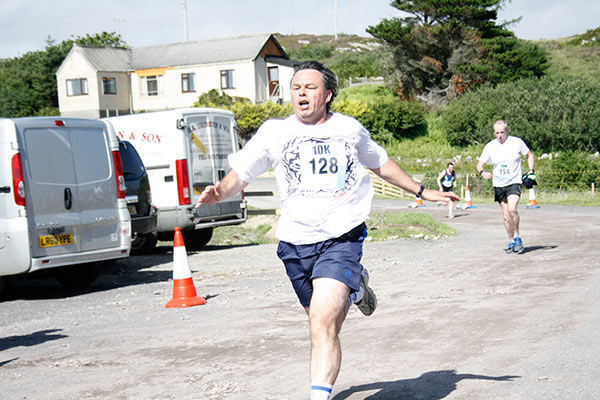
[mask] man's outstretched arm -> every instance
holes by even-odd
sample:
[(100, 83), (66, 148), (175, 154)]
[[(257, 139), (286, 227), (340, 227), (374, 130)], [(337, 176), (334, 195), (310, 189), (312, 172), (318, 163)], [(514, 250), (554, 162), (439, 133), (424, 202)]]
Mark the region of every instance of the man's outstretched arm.
[[(404, 171), (389, 157), (387, 161), (382, 167), (371, 169), (376, 175), (390, 183), (400, 188), (416, 194), (419, 192), (421, 185), (413, 179)], [(421, 195), (424, 200), (433, 201), (448, 201), (446, 200), (458, 201), (459, 197), (455, 194), (451, 192), (442, 192), (435, 190), (425, 189)]]

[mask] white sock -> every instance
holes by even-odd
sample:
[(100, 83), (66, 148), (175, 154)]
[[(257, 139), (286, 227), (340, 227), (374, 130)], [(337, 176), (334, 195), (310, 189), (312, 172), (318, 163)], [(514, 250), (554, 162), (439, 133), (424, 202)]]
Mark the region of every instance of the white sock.
[(311, 400), (329, 400), (331, 395), (333, 385), (326, 384), (322, 383), (311, 383)]

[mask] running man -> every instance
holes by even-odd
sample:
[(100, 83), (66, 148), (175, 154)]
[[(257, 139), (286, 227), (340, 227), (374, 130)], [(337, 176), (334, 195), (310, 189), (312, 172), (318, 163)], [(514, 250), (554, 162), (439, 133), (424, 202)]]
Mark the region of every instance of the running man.
[[(508, 124), (502, 120), (498, 120), (493, 125), (496, 138), (485, 145), (476, 168), (479, 175), (488, 180), (493, 178), (494, 200), (499, 203), (502, 212), (504, 223), (509, 240), (508, 244), (504, 249), (507, 254), (522, 252), (524, 248), (519, 232), (519, 225), (520, 219), (517, 208), (522, 188), (522, 180), (521, 159), (523, 155), (526, 157), (530, 173), (534, 174), (535, 157), (523, 140), (517, 137), (508, 135)], [(493, 174), (483, 170), (487, 162), (493, 163)]]
[(216, 203), (242, 190), (257, 177), (269, 169), (274, 169), (281, 200), (281, 213), (276, 235), (280, 241), (277, 253), (284, 264), (289, 278), (302, 306), (308, 314), (311, 344), (310, 372), (311, 382), (311, 400), (329, 399), (341, 365), (341, 348), (338, 336), (350, 305), (354, 303), (364, 315), (371, 315), (376, 307), (376, 297), (368, 285), (368, 273), (360, 263), (373, 191), (365, 166), (392, 184), (432, 201), (459, 200), (456, 195), (426, 189), (411, 178), (389, 158), (384, 148), (372, 141), (368, 132), (356, 119), (337, 113), (330, 112), (330, 106), (337, 93), (337, 79), (334, 73), (319, 62), (309, 61), (300, 65), (296, 70), (291, 83), (291, 97), (294, 114), (284, 120), (267, 120), (242, 150), (228, 156), (232, 169), (221, 181), (203, 191), (196, 206)]
[[(449, 162), (446, 169), (444, 170), (438, 175), (437, 182), (440, 192), (453, 192), (453, 189), (456, 185), (456, 173), (454, 169), (454, 162)], [(454, 218), (453, 209), (453, 202), (448, 200), (448, 218)]]

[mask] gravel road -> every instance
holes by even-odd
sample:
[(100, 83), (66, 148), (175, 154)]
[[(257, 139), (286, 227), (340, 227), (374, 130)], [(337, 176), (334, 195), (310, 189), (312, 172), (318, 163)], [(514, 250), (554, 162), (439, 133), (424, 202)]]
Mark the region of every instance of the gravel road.
[[(370, 271), (371, 283), (379, 298), (379, 307), (371, 317), (365, 317), (353, 306), (341, 333), (343, 365), (334, 392), (333, 399), (599, 399), (600, 349), (600, 258), (600, 209), (543, 206), (536, 210), (520, 209), (525, 253), (508, 255), (501, 251), (506, 241), (499, 210), (493, 204), (459, 212), (454, 220), (445, 219), (446, 208), (429, 205), (419, 210), (407, 210), (405, 202), (376, 200), (375, 208), (429, 213), (457, 229), (459, 235), (443, 240), (398, 240), (365, 243), (364, 263)], [(16, 279), (0, 307), (0, 399), (205, 399), (307, 399), (309, 343), (306, 318), (275, 254), (276, 245), (208, 246), (201, 251), (188, 249), (188, 260), (198, 293), (206, 298), (206, 305), (179, 309), (164, 308), (172, 293), (172, 248), (165, 244), (149, 255), (131, 257), (105, 268), (103, 276), (85, 292), (67, 291), (50, 279)]]

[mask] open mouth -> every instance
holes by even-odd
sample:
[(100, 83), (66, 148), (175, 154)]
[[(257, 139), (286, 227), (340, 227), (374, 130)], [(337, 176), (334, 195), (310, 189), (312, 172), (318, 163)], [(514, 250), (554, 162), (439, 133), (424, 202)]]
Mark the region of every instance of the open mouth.
[(298, 104), (300, 107), (304, 107), (309, 105), (309, 102), (306, 100), (302, 100), (298, 102)]

